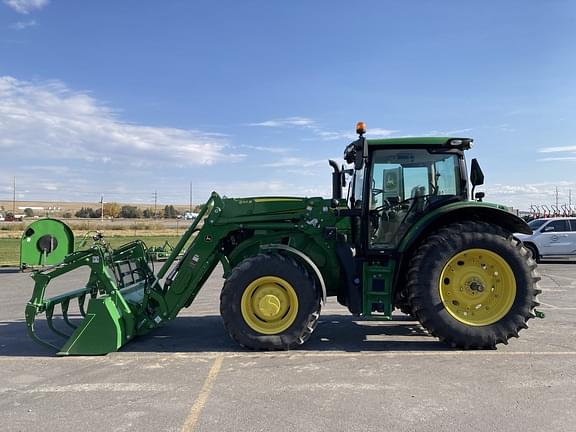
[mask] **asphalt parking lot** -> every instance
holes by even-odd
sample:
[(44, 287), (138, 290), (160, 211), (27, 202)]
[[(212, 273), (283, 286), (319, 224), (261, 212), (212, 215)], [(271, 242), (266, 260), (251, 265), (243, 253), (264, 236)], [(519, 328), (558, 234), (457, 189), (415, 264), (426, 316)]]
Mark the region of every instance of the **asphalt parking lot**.
[[(183, 311), (178, 319), (146, 337), (138, 338), (120, 352), (98, 357), (59, 358), (26, 336), (23, 313), (33, 285), (28, 274), (0, 272), (0, 430), (13, 431), (59, 430), (160, 431), (196, 430), (201, 431), (355, 431), (378, 430), (411, 431), (493, 430), (508, 431), (576, 431), (576, 264), (541, 264), (541, 303), (547, 319), (530, 321), (530, 328), (508, 344), (491, 351), (458, 351), (447, 348), (423, 332), (416, 322), (399, 313), (394, 322), (357, 321), (331, 299), (323, 310), (321, 321), (311, 340), (299, 351), (266, 353), (245, 351), (229, 340), (218, 313), (218, 294), (223, 282), (217, 269), (191, 308)], [(78, 288), (82, 274), (68, 278), (60, 289)]]

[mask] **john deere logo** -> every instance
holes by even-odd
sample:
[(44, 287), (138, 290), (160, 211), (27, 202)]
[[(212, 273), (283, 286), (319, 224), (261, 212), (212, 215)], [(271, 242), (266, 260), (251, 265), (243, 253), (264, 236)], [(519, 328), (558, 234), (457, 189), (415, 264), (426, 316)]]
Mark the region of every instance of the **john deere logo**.
[(396, 189), (397, 181), (397, 177), (395, 173), (387, 173), (386, 177), (385, 186), (386, 190), (392, 190)]

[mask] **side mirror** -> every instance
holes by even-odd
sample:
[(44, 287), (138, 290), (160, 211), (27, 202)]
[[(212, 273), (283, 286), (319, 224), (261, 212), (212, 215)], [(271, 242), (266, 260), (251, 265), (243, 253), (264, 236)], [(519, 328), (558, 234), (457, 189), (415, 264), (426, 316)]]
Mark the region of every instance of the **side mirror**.
[(361, 151), (357, 151), (355, 155), (355, 157), (354, 166), (355, 170), (360, 170), (363, 168), (364, 164), (364, 160), (363, 155)]
[(354, 142), (355, 152), (355, 159), (354, 163), (355, 167), (355, 170), (359, 170), (363, 168), (365, 159), (368, 155), (368, 150), (366, 140), (364, 136), (360, 136), (358, 140)]
[(474, 197), (475, 187), (484, 184), (484, 175), (476, 158), (471, 160), (471, 168), (470, 179), (472, 186), (471, 196)]
[(476, 192), (474, 196), (477, 201), (482, 202), (483, 198), (485, 197), (485, 193), (483, 192)]
[(471, 162), (471, 169), (470, 180), (473, 186), (478, 186), (484, 184), (484, 175), (476, 158), (474, 158)]

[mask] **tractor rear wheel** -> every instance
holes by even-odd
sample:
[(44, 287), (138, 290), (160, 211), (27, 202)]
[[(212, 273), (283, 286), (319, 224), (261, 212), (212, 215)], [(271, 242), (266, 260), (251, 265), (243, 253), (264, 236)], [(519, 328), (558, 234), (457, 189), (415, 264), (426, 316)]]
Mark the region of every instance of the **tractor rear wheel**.
[(273, 350), (290, 349), (304, 343), (311, 335), (317, 324), (320, 311), (320, 295), (314, 280), (302, 265), (291, 258), (278, 254), (261, 254), (244, 260), (234, 268), (225, 283), (220, 296), (220, 311), (226, 328), (233, 339), (245, 348), (264, 350)]
[(453, 347), (462, 348), (493, 348), (500, 343), (506, 343), (510, 337), (517, 337), (520, 330), (527, 327), (526, 321), (535, 316), (533, 310), (538, 304), (536, 297), (541, 292), (537, 286), (539, 277), (536, 271), (536, 263), (523, 245), (499, 227), (486, 223), (469, 221), (446, 226), (431, 234), (418, 248), (413, 256), (408, 273), (407, 287), (411, 309), (422, 325), (433, 335)]

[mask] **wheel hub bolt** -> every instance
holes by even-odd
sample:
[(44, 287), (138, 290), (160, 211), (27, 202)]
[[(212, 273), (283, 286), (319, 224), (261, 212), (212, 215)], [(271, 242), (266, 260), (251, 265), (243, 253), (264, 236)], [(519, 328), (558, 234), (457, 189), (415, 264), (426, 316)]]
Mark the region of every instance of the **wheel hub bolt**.
[(484, 286), (480, 283), (476, 281), (472, 281), (469, 285), (469, 287), (472, 291), (483, 292), (484, 290)]

